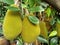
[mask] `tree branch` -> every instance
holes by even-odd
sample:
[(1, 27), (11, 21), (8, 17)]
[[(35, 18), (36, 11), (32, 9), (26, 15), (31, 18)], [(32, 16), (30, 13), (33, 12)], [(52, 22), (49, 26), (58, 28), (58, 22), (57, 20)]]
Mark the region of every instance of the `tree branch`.
[(53, 6), (56, 10), (60, 11), (60, 0), (43, 0), (45, 1), (49, 4)]

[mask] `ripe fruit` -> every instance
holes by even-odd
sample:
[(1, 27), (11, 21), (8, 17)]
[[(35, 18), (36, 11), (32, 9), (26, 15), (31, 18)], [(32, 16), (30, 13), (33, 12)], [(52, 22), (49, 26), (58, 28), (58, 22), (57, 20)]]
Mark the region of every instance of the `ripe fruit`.
[(30, 43), (36, 40), (36, 39), (40, 33), (40, 30), (39, 23), (36, 24), (36, 20), (34, 24), (31, 22), (35, 20), (35, 18), (33, 19), (32, 17), (30, 21), (28, 18), (28, 16), (26, 16), (23, 21), (22, 32), (22, 34), (21, 34), (24, 41), (25, 42)]
[(47, 39), (48, 37), (48, 33), (45, 22), (41, 21), (40, 20), (40, 24), (41, 34), (42, 36)]
[[(8, 9), (6, 13), (6, 15), (4, 19), (3, 28), (3, 33), (6, 39), (11, 40), (15, 39), (21, 32), (22, 28), (22, 21), (20, 17), (20, 13), (17, 11), (13, 11)], [(12, 6), (16, 7), (18, 6), (14, 5)]]
[(56, 24), (57, 32), (57, 36), (60, 37), (60, 23), (57, 22)]

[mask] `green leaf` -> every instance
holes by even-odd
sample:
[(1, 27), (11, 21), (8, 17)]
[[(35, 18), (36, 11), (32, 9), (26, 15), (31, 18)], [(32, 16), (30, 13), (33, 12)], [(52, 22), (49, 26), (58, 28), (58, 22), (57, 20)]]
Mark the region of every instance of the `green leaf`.
[(20, 11), (20, 9), (16, 7), (10, 6), (5, 6), (5, 8), (6, 8), (13, 11)]
[(46, 10), (47, 17), (50, 17), (51, 15), (51, 8), (49, 6)]
[(15, 45), (23, 45), (22, 37), (17, 37), (17, 44)]
[(52, 18), (54, 19), (50, 20), (50, 25), (54, 25), (56, 21), (56, 18)]
[(57, 23), (59, 23), (60, 25), (60, 20), (58, 19), (57, 18)]
[(0, 34), (3, 34), (3, 32), (0, 28)]
[(48, 45), (48, 41), (44, 38), (40, 37), (36, 38), (39, 39), (37, 40), (43, 43), (47, 43)]
[(27, 8), (27, 5), (23, 4), (22, 3), (22, 8)]
[(28, 3), (30, 7), (33, 7), (35, 3), (35, 0), (29, 0)]
[(56, 32), (55, 30), (51, 32), (49, 36), (49, 37), (57, 35), (57, 30)]
[(50, 5), (44, 2), (41, 2), (40, 5), (46, 8)]
[(51, 16), (55, 16), (57, 11), (54, 9), (52, 9), (51, 12)]
[(2, 0), (2, 2), (9, 4), (14, 4), (14, 0)]
[(50, 41), (50, 45), (57, 45), (58, 41), (58, 38), (56, 37), (52, 38)]
[(40, 5), (41, 1), (42, 0), (35, 0), (35, 3), (39, 5)]
[(22, 41), (17, 40), (17, 44), (15, 45), (24, 45), (20, 42)]
[(21, 0), (25, 3), (27, 3), (29, 1), (27, 0)]
[(32, 12), (40, 12), (44, 11), (44, 8), (41, 6), (37, 6), (35, 7), (29, 8), (29, 11)]
[(14, 0), (0, 0), (2, 2), (9, 4), (14, 4)]
[(37, 17), (33, 16), (28, 16), (29, 21), (34, 24), (39, 24), (39, 19)]

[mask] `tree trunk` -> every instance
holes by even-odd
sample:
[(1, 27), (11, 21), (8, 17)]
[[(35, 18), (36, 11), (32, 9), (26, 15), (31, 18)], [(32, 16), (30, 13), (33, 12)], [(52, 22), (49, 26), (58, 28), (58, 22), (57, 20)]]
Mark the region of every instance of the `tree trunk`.
[(42, 0), (45, 1), (49, 4), (53, 6), (56, 10), (60, 11), (60, 0)]

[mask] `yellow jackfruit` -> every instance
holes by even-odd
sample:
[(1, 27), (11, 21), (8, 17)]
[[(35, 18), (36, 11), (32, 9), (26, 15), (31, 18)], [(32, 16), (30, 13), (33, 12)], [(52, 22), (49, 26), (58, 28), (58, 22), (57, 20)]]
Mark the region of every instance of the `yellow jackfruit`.
[[(22, 28), (22, 21), (20, 17), (20, 13), (17, 11), (13, 11), (8, 9), (6, 13), (6, 15), (4, 19), (3, 28), (3, 33), (6, 39), (11, 40), (15, 39), (21, 32)], [(16, 7), (18, 6), (14, 5), (12, 6)]]
[(41, 35), (45, 38), (47, 39), (48, 37), (48, 33), (45, 22), (41, 21), (40, 22), (40, 27), (41, 31), (40, 35)]
[(57, 32), (57, 36), (60, 37), (60, 23), (57, 22), (56, 25)]
[(22, 32), (21, 34), (24, 41), (25, 42), (30, 43), (36, 40), (36, 39), (40, 33), (40, 29), (39, 24), (37, 24), (35, 25), (30, 22), (27, 16), (26, 16), (23, 21)]

